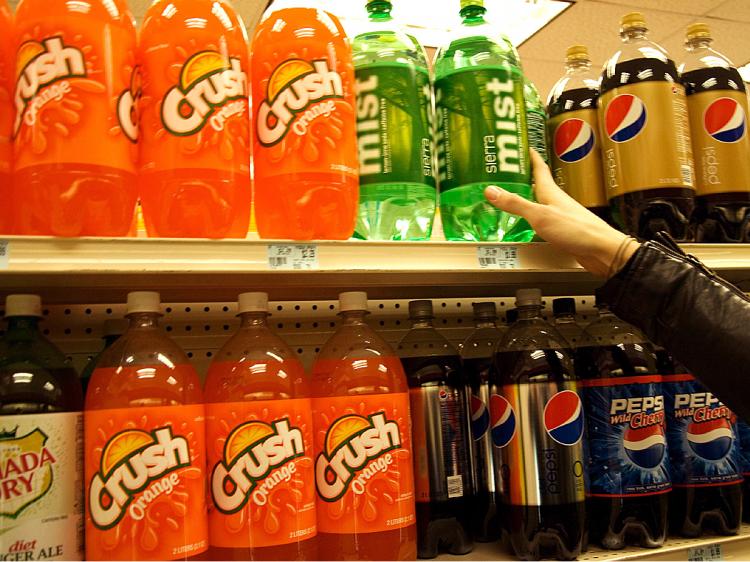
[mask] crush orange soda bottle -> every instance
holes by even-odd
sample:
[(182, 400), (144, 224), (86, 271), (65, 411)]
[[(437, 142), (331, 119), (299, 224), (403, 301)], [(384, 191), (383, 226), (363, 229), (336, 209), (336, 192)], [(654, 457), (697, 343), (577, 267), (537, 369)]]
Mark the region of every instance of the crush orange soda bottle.
[(203, 398), (199, 378), (184, 353), (158, 326), (160, 311), (159, 293), (135, 292), (128, 295), (126, 316), (130, 327), (115, 343), (101, 354), (87, 390), (84, 421), (86, 527), (85, 532), (87, 560), (184, 560), (207, 550), (206, 460)]
[(137, 155), (137, 99), (139, 95), (139, 81), (135, 61), (136, 36), (134, 22), (125, 0), (89, 0), (85, 2), (58, 0), (21, 0), (16, 10), (14, 109), (14, 213), (18, 232), (22, 234), (69, 236), (125, 236), (131, 225), (136, 202), (135, 162)]
[(219, 351), (209, 370), (205, 386), (209, 488), (211, 500), (209, 504), (209, 558), (218, 560), (317, 560), (314, 471), (313, 466), (313, 427), (309, 386), (303, 367), (292, 351), (267, 325), (268, 297), (266, 293), (244, 293), (239, 296), (240, 329)]
[(259, 235), (263, 238), (312, 239), (347, 239), (353, 234), (358, 202), (358, 160), (356, 138), (354, 71), (350, 44), (338, 19), (327, 11), (313, 7), (317, 2), (297, 0), (276, 0), (265, 14), (255, 33), (252, 45), (252, 77), (256, 218)]
[(251, 205), (247, 34), (243, 23), (228, 0), (155, 0), (147, 11), (140, 35), (139, 61), (143, 69), (142, 136), (140, 156), (140, 195), (147, 233), (153, 237), (178, 237), (243, 238), (247, 235)]
[(11, 192), (12, 146), (13, 112), (12, 94), (14, 86), (14, 72), (15, 68), (14, 57), (13, 17), (6, 0), (0, 0), (0, 201), (4, 201), (0, 208), (0, 234), (7, 234), (12, 232), (12, 211), (10, 202)]
[(392, 349), (364, 321), (367, 310), (367, 295), (362, 292), (347, 292), (339, 296), (342, 325), (324, 345), (313, 367), (312, 383), (319, 554), (323, 560), (413, 560), (416, 556), (415, 506), (408, 387), (402, 366)]

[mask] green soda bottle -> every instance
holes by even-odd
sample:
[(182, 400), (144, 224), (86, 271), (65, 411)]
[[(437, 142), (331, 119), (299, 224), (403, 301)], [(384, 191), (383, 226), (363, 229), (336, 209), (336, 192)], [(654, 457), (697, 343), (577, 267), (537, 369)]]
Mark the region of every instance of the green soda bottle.
[(547, 118), (546, 109), (544, 104), (535, 85), (528, 78), (524, 78), (524, 95), (527, 118), (527, 129), (529, 142), (529, 146), (537, 151), (542, 157), (546, 163), (549, 163), (548, 156), (548, 145), (546, 137), (546, 122)]
[(370, 16), (367, 31), (356, 36), (353, 42), (357, 95), (357, 131), (360, 167), (360, 196), (355, 238), (377, 240), (426, 240), (430, 238), (437, 200), (433, 145), (434, 118), (432, 89), (425, 51), (415, 38), (400, 30), (391, 17), (392, 3), (386, 0), (370, 0), (365, 4)]
[(535, 233), (524, 219), (498, 210), (485, 201), (483, 190), (490, 185), (499, 185), (528, 199), (532, 197), (526, 114), (523, 90), (523, 76), (517, 56), (506, 38), (487, 24), (484, 18), (485, 10), (482, 0), (461, 0), (461, 26), (457, 36), (437, 53), (435, 67), (435, 92), (438, 132), (438, 161), (441, 213), (445, 237), (450, 240), (483, 241), (530, 241)]

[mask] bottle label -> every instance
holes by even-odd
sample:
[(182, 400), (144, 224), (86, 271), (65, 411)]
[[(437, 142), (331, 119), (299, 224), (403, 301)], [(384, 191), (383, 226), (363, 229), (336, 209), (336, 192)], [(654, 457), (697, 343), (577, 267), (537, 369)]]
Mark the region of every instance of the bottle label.
[(86, 554), (88, 559), (175, 560), (198, 554), (207, 549), (206, 494), (204, 405), (87, 410), (85, 416), (85, 432)]
[(83, 560), (83, 503), (80, 464), (83, 452), (83, 416), (80, 412), (0, 416), (0, 534), (0, 558), (7, 560)]
[(671, 489), (667, 449), (664, 401), (661, 385), (661, 375), (646, 375), (631, 377), (616, 377), (581, 381), (587, 419), (589, 456), (588, 461), (590, 496), (617, 497), (641, 496), (665, 493)]
[(586, 208), (606, 207), (608, 203), (602, 169), (601, 151), (597, 115), (597, 110), (593, 108), (566, 112), (549, 119), (548, 124), (549, 137), (552, 145), (551, 156), (551, 170), (556, 182), (562, 188), (572, 197)]
[(437, 80), (435, 86), (438, 132), (438, 168), (442, 203), (461, 206), (484, 201), (481, 188), (474, 195), (475, 200), (469, 201), (461, 191), (451, 191), (468, 184), (496, 184), (526, 197), (531, 198), (527, 121), (523, 91), (523, 81), (518, 70), (505, 67), (462, 70)]
[(496, 480), (500, 485), (500, 494), (504, 504), (538, 506), (583, 502), (585, 498), (583, 452), (584, 414), (576, 383), (571, 381), (562, 383), (538, 383), (506, 385), (494, 391), (490, 399), (491, 433), (495, 452)]
[(748, 105), (746, 93), (742, 91), (720, 90), (710, 90), (692, 94), (688, 98), (691, 134), (696, 174), (696, 195), (707, 195), (732, 192), (750, 192), (750, 139), (747, 133), (747, 115)]
[(254, 548), (274, 546), (302, 541), (316, 536), (315, 498), (312, 441), (313, 432), (310, 399), (289, 399), (206, 404), (206, 423), (209, 490), (212, 500), (209, 506), (209, 530), (210, 542), (213, 546)]
[(415, 190), (422, 184), (425, 193), (413, 193), (413, 197), (434, 197), (435, 181), (433, 172), (432, 119), (432, 90), (427, 72), (403, 64), (393, 65), (381, 64), (356, 68), (357, 110), (357, 132), (359, 155), (360, 185), (365, 186), (372, 184), (393, 184), (389, 192), (387, 185), (378, 186), (376, 192), (367, 189), (363, 192), (372, 200), (393, 197), (403, 197), (405, 183)]
[[(605, 181), (609, 199), (633, 192), (662, 188), (694, 188), (693, 163), (685, 91), (683, 85), (665, 81), (649, 81), (625, 85), (606, 92), (599, 98), (599, 111)], [(658, 158), (647, 157), (658, 154)]]
[(135, 98), (138, 94), (131, 91), (135, 69), (135, 33), (124, 23), (106, 26), (109, 33), (79, 28), (69, 31), (62, 30), (59, 22), (51, 20), (43, 24), (37, 17), (32, 29), (18, 29), (19, 46), (16, 55), (16, 79), (13, 100), (16, 115), (13, 127), (16, 170), (44, 164), (78, 163), (116, 168), (134, 173), (137, 149), (133, 141), (135, 110), (131, 113), (125, 110), (128, 96)]
[(546, 133), (546, 115), (542, 112), (527, 109), (526, 114), (527, 118), (529, 146), (537, 151), (541, 156), (545, 162), (549, 162)]
[(730, 484), (741, 481), (740, 453), (736, 430), (736, 415), (689, 374), (664, 376), (663, 386), (667, 416), (667, 434), (673, 483), (675, 487), (692, 487)]
[[(476, 492), (494, 494), (496, 490), (494, 469), (493, 448), (490, 429), (490, 390), (487, 382), (479, 382), (478, 384), (472, 383), (470, 401), (470, 416), (472, 447), (473, 469), (475, 479)], [(487, 381), (492, 371), (492, 357), (485, 358), (466, 358), (462, 360), (466, 374), (472, 381)]]
[(409, 408), (409, 397), (407, 393), (358, 395), (313, 399), (315, 463), (315, 479), (317, 491), (317, 516), (319, 532), (337, 534), (380, 532), (409, 526), (415, 523), (414, 489)]
[(750, 424), (749, 424), (743, 420), (738, 420), (736, 428), (740, 444), (741, 466), (741, 471), (746, 478), (750, 476)]

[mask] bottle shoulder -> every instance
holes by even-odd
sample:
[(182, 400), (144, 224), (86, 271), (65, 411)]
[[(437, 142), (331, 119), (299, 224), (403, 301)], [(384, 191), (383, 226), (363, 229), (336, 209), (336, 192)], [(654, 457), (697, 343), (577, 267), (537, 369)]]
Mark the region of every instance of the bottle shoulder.
[(396, 347), (396, 351), (399, 357), (403, 358), (412, 357), (437, 356), (458, 356), (458, 351), (445, 337), (432, 327), (428, 328), (413, 328), (404, 335)]
[(352, 41), (353, 61), (356, 68), (373, 65), (381, 65), (409, 67), (421, 72), (429, 73), (429, 66), (425, 50), (414, 37), (408, 34), (396, 25), (388, 26), (393, 22), (375, 23), (371, 22), (369, 26), (356, 35)]
[(437, 80), (454, 72), (468, 69), (481, 70), (481, 68), (511, 68), (516, 67), (517, 73), (521, 71), (517, 69), (518, 61), (513, 60), (515, 56), (514, 51), (505, 38), (497, 32), (488, 23), (476, 26), (464, 26), (459, 30), (459, 34), (446, 45), (439, 48), (435, 56), (435, 75)]
[(679, 78), (675, 62), (661, 46), (647, 39), (642, 39), (621, 44), (621, 48), (605, 63), (602, 74), (601, 85), (602, 92), (626, 85), (647, 82), (659, 81), (678, 82)]

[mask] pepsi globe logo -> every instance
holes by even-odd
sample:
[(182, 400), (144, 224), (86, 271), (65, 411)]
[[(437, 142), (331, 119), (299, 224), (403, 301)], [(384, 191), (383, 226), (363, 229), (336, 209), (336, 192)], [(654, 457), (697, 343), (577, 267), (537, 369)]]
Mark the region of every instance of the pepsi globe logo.
[(729, 452), (732, 446), (733, 436), (732, 428), (729, 422), (726, 418), (718, 418), (718, 419), (702, 422), (692, 422), (688, 425), (686, 437), (691, 450), (698, 456), (709, 461), (716, 461), (726, 456)]
[(493, 394), (490, 398), (491, 428), (491, 435), (493, 443), (496, 447), (502, 448), (509, 444), (513, 438), (516, 432), (516, 414), (511, 404), (503, 397), (499, 395)]
[(662, 462), (666, 449), (666, 440), (662, 426), (657, 424), (645, 427), (636, 428), (628, 427), (624, 433), (623, 440), (623, 446), (630, 461), (640, 467), (647, 469), (652, 469), (658, 466)]
[(478, 440), (484, 436), (489, 428), (490, 422), (490, 415), (485, 403), (479, 398), (472, 395), (470, 399), (471, 413), (471, 429), (474, 440)]
[(550, 437), (559, 444), (566, 446), (571, 446), (579, 442), (583, 434), (584, 424), (582, 407), (580, 398), (576, 392), (569, 390), (564, 390), (553, 395), (548, 401), (544, 409), (544, 427)]
[(557, 158), (566, 163), (573, 163), (582, 160), (590, 154), (595, 144), (595, 137), (593, 129), (586, 121), (576, 118), (570, 118), (560, 123), (556, 129), (554, 135), (554, 148)]
[(645, 126), (647, 117), (646, 107), (641, 99), (631, 94), (622, 94), (613, 98), (609, 103), (606, 109), (605, 116), (605, 126), (607, 134), (612, 141), (619, 143), (626, 142), (631, 140), (641, 133)]
[(705, 111), (704, 116), (704, 126), (705, 130), (711, 137), (720, 142), (725, 143), (733, 143), (742, 139), (745, 133), (746, 127), (745, 111), (739, 102), (730, 98), (719, 98), (711, 103)]

